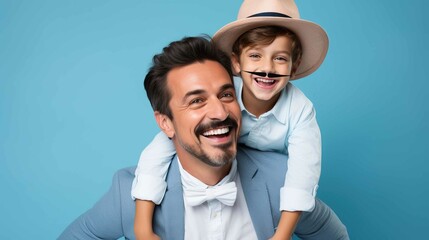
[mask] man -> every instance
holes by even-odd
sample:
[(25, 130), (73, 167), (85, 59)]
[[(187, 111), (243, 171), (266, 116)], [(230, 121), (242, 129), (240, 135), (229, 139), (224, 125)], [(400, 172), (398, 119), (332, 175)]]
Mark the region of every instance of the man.
[[(233, 86), (230, 59), (221, 52), (215, 49), (209, 41), (203, 38), (186, 38), (172, 43), (153, 59), (153, 65), (145, 79), (145, 88), (155, 113), (156, 121), (164, 133), (172, 139), (177, 153), (169, 168), (166, 181), (168, 186), (163, 202), (155, 208), (153, 227), (156, 234), (162, 239), (267, 239), (272, 236), (279, 219), (279, 190), (282, 185), (286, 168), (285, 156), (275, 153), (265, 153), (243, 147), (237, 152), (237, 139), (240, 127), (241, 117)], [(72, 223), (58, 239), (116, 239), (123, 236), (128, 239), (135, 239), (133, 226), (135, 206), (130, 194), (134, 168), (120, 170), (115, 176), (111, 189), (95, 206)], [(303, 215), (297, 229), (298, 234), (309, 237), (319, 234), (317, 239), (331, 239), (336, 232), (347, 232), (336, 216), (326, 205), (319, 201), (310, 218), (320, 218), (319, 224), (306, 225), (307, 216)], [(255, 161), (264, 157), (266, 161)]]

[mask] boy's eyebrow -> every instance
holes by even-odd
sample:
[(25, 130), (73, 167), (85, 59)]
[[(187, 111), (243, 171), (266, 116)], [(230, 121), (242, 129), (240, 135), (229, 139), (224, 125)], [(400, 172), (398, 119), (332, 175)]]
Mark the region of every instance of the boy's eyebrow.
[(284, 53), (290, 55), (292, 54), (287, 50), (278, 50), (280, 51), (276, 51), (274, 52), (278, 54), (279, 53)]
[[(253, 46), (255, 47), (250, 47), (246, 50), (243, 52), (248, 52), (253, 50), (254, 51), (263, 51), (263, 45), (262, 47), (258, 46)], [(282, 50), (274, 51), (275, 54), (284, 53), (290, 55), (291, 55), (291, 51), (290, 53), (289, 51), (285, 49), (286, 50)]]

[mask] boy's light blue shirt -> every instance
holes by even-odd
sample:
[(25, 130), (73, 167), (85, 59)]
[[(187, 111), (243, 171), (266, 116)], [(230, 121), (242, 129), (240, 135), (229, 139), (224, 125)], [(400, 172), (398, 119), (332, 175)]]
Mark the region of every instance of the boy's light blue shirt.
[(240, 134), (239, 142), (262, 151), (275, 151), (287, 154), (289, 155), (288, 166), (284, 186), (281, 190), (281, 195), (280, 210), (295, 211), (310, 211), (314, 208), (316, 192), (320, 176), (321, 162), (321, 137), (319, 128), (316, 119), (315, 111), (311, 102), (299, 89), (289, 82), (282, 92), (275, 106), (269, 111), (257, 117), (246, 110), (242, 100), (242, 96), (243, 84), (241, 78), (235, 78), (234, 82), (236, 89), (238, 102), (242, 111), (242, 126)]

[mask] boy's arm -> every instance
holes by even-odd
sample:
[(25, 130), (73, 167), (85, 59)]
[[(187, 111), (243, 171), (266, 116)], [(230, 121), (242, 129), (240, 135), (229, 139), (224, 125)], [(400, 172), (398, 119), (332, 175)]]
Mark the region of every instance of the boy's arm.
[(278, 240), (291, 239), (293, 233), (300, 216), (301, 212), (300, 211), (292, 212), (286, 211), (282, 211), (281, 217), (276, 231), (271, 240)]
[(152, 201), (149, 201), (136, 199), (135, 203), (136, 205), (136, 211), (134, 223), (134, 230), (136, 238), (136, 240), (159, 240), (160, 238), (153, 232), (152, 221), (155, 205)]
[(282, 212), (278, 227), (272, 239), (290, 239), (295, 229), (302, 211), (313, 211), (315, 204), (315, 197), (321, 170), (321, 139), (320, 130), (316, 120), (316, 114), (312, 104), (309, 100), (307, 103), (300, 107), (298, 105), (294, 112), (296, 118), (292, 120), (293, 126), (291, 133), (287, 139), (286, 145), (288, 150), (288, 169), (286, 173), (284, 186), (281, 190), (280, 195), (280, 209)]
[(285, 182), (280, 194), (280, 211), (313, 211), (315, 204), (315, 198), (321, 171), (321, 139), (320, 130), (317, 123), (315, 111), (311, 102), (307, 102), (304, 106), (298, 107), (294, 110), (295, 119), (292, 117), (291, 124), (292, 128), (286, 143), (289, 158), (288, 161), (288, 169), (285, 178)]
[(137, 240), (141, 239), (158, 240), (159, 238), (154, 232), (152, 226), (152, 221), (155, 204), (160, 204), (165, 193), (166, 189), (165, 179), (168, 168), (175, 153), (175, 149), (173, 144), (169, 138), (161, 131), (148, 146), (142, 152), (135, 174), (132, 190), (132, 196), (136, 201), (136, 208), (134, 224), (134, 230)]

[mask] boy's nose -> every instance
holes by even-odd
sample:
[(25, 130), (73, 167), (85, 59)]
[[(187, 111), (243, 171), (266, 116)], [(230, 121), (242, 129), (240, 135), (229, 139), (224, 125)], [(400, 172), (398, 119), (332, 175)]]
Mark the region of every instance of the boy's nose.
[(263, 62), (263, 67), (262, 65), (261, 71), (262, 71), (267, 73), (274, 72), (274, 65), (272, 60), (270, 59), (265, 59)]

